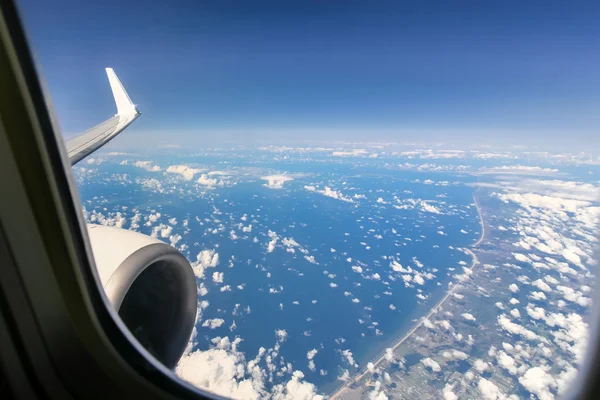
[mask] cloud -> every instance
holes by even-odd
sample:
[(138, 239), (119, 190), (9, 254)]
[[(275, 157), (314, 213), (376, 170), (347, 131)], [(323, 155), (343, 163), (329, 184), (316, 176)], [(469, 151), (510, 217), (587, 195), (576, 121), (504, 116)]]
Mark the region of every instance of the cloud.
[(346, 157), (359, 156), (363, 156), (367, 154), (367, 151), (364, 149), (354, 149), (350, 151), (335, 151), (331, 153), (331, 156), (338, 157)]
[(546, 295), (542, 292), (538, 292), (534, 291), (533, 293), (532, 291), (528, 297), (529, 299), (538, 301), (547, 300), (547, 299)]
[(218, 181), (217, 179), (213, 178), (209, 178), (206, 174), (202, 174), (198, 179), (196, 182), (201, 185), (203, 185), (209, 187), (213, 187), (218, 185), (221, 186), (223, 185), (222, 181)]
[(151, 234), (151, 237), (158, 238), (159, 234), (161, 238), (166, 238), (170, 236), (172, 232), (173, 228), (174, 227), (165, 224), (161, 224), (159, 225), (154, 227)]
[(341, 351), (341, 353), (342, 357), (347, 361), (349, 365), (354, 367), (358, 368), (358, 364), (355, 361), (353, 357), (353, 353), (348, 349)]
[(488, 380), (484, 378), (480, 378), (477, 386), (480, 393), (481, 393), (484, 400), (501, 400), (505, 398), (504, 394), (501, 391), (495, 384)]
[(182, 175), (184, 179), (189, 181), (193, 179), (195, 174), (203, 172), (205, 170), (201, 169), (193, 168), (188, 166), (182, 165), (170, 165), (166, 170), (167, 173), (173, 173)]
[(510, 373), (510, 374), (515, 375), (517, 374), (517, 368), (515, 362), (515, 360), (505, 352), (501, 350), (501, 351), (498, 352), (497, 356), (497, 360), (499, 365)]
[(268, 233), (268, 235), (271, 239), (267, 246), (267, 252), (273, 252), (277, 243), (279, 239), (279, 238), (276, 232), (269, 230)]
[(541, 400), (549, 400), (554, 399), (554, 395), (550, 392), (550, 388), (557, 386), (554, 378), (539, 367), (534, 367), (527, 370), (524, 375), (519, 378), (519, 382), (531, 393), (536, 395)]
[(325, 186), (323, 190), (319, 190), (314, 186), (306, 185), (305, 184), (304, 189), (312, 192), (319, 193), (325, 196), (346, 202), (352, 203), (354, 202), (351, 198), (344, 195), (341, 192), (334, 190), (327, 186)]
[(480, 373), (484, 372), (485, 371), (489, 368), (489, 364), (486, 362), (480, 359), (477, 359), (473, 364), (474, 368)]
[(545, 168), (537, 166), (513, 165), (508, 166), (504, 164), (503, 166), (491, 167), (492, 168), (485, 167), (479, 168), (479, 173), (486, 174), (499, 174), (534, 175), (550, 175), (558, 173), (558, 169), (549, 168)]
[(262, 186), (264, 186), (273, 189), (282, 189), (285, 182), (293, 180), (293, 176), (280, 174), (278, 175), (274, 175), (264, 176), (260, 179), (265, 180), (268, 182)]
[(584, 322), (582, 316), (578, 314), (571, 313), (566, 316), (558, 313), (551, 313), (545, 320), (546, 324), (551, 327), (559, 326), (559, 329), (551, 333), (554, 337), (554, 341), (561, 349), (571, 352), (578, 363), (582, 361), (584, 355), (588, 344), (588, 324)]
[(419, 209), (424, 212), (440, 215), (444, 213), (437, 207), (431, 204), (427, 201), (420, 199), (407, 199), (401, 200), (397, 198), (395, 199), (400, 205), (394, 205), (394, 208), (401, 209), (409, 210), (414, 209)]
[(544, 309), (540, 307), (536, 307), (530, 304), (528, 304), (526, 308), (527, 314), (532, 318), (536, 320), (545, 319), (546, 315), (545, 309)]
[(223, 283), (224, 272), (214, 272), (212, 276), (212, 279), (214, 283)]
[[(278, 353), (272, 349), (261, 348), (254, 359), (247, 361), (244, 354), (238, 348), (241, 339), (237, 338), (232, 342), (227, 338), (218, 337), (211, 340), (212, 344), (208, 350), (198, 350), (184, 355), (179, 362), (175, 371), (179, 377), (197, 387), (205, 389), (220, 396), (237, 399), (257, 399), (268, 398), (276, 400), (322, 400), (322, 396), (318, 394), (314, 385), (303, 380), (304, 374), (299, 371), (293, 371), (290, 363), (280, 370), (291, 374), (289, 381), (274, 385), (269, 394), (265, 389), (265, 380), (272, 376), (274, 371), (277, 367), (274, 359)], [(265, 368), (260, 367), (261, 359), (267, 364)]]
[(212, 268), (216, 267), (219, 263), (219, 254), (214, 250), (202, 250), (196, 257), (196, 261), (191, 263), (195, 275), (199, 278), (204, 278), (204, 270), (207, 268)]
[(420, 360), (420, 361), (425, 367), (429, 367), (433, 372), (437, 372), (436, 373), (441, 371), (441, 368), (439, 364), (434, 360), (428, 357)]
[(465, 313), (461, 314), (463, 318), (469, 321), (476, 321), (476, 319), (472, 314), (468, 313)]
[(590, 206), (590, 201), (576, 200), (551, 196), (546, 196), (533, 193), (527, 193), (521, 194), (517, 193), (499, 194), (500, 199), (506, 202), (511, 201), (517, 203), (527, 209), (535, 208), (552, 210), (553, 211), (558, 211), (577, 212), (578, 208)]
[(135, 165), (133, 166), (144, 169), (151, 172), (157, 172), (161, 171), (161, 168), (157, 165), (152, 165), (152, 161), (138, 161), (132, 164)]
[(532, 282), (532, 286), (534, 286), (543, 291), (548, 293), (551, 292), (552, 292), (552, 288), (545, 282), (540, 279), (536, 279), (538, 280)]
[(208, 319), (204, 321), (202, 325), (203, 327), (207, 327), (211, 329), (215, 329), (221, 327), (225, 321), (223, 319), (219, 318), (216, 318), (212, 319)]
[(591, 299), (587, 297), (582, 295), (582, 293), (571, 288), (566, 286), (561, 285), (557, 285), (556, 288), (562, 294), (564, 299), (568, 301), (573, 302), (585, 307), (591, 305)]
[(435, 214), (442, 214), (442, 212), (436, 207), (430, 204), (425, 201), (422, 201), (421, 204), (421, 208), (423, 211)]
[(286, 330), (282, 329), (278, 329), (280, 330), (276, 330), (275, 333), (277, 339), (280, 343), (285, 341), (286, 340), (287, 340), (288, 335)]
[(158, 180), (154, 178), (138, 178), (135, 180), (137, 184), (139, 184), (145, 189), (151, 190), (151, 191), (159, 193), (165, 193), (166, 191), (161, 182), (161, 181)]
[(308, 365), (309, 370), (314, 371), (312, 372), (316, 371), (316, 367), (313, 359), (318, 352), (318, 350), (316, 349), (314, 349), (307, 352), (307, 359), (309, 360)]
[(312, 256), (305, 255), (304, 257), (309, 263), (314, 264), (318, 264), (315, 259), (315, 257), (311, 255)]
[(219, 263), (219, 256), (214, 249), (212, 250), (204, 250), (198, 253), (196, 261), (191, 263), (194, 273), (198, 278), (204, 278), (204, 270), (207, 268), (212, 268), (216, 267)]
[(388, 400), (388, 396), (385, 393), (382, 387), (382, 385), (380, 381), (376, 381), (373, 387), (373, 391), (369, 392), (368, 397), (369, 400)]
[(498, 317), (498, 322), (502, 329), (512, 334), (517, 334), (522, 336), (528, 339), (528, 340), (532, 340), (539, 339), (538, 335), (531, 331), (518, 324), (512, 322), (506, 315), (503, 314)]
[(340, 375), (339, 375), (337, 379), (343, 381), (347, 381), (350, 379), (350, 375), (348, 369), (344, 369)]
[(315, 385), (302, 380), (304, 378), (304, 374), (300, 371), (294, 371), (290, 380), (285, 385), (283, 384), (276, 385), (271, 392), (271, 398), (274, 400), (322, 400), (323, 396), (317, 394)]
[(450, 361), (457, 360), (465, 360), (469, 357), (468, 356), (467, 354), (461, 351), (454, 349), (451, 350), (443, 351), (442, 355), (444, 358)]
[(232, 343), (226, 338), (212, 338), (213, 347), (205, 351), (198, 350), (181, 358), (175, 370), (176, 374), (182, 379), (197, 387), (205, 389), (222, 396), (239, 399), (258, 399), (265, 394), (264, 382), (262, 378), (255, 376), (249, 371), (244, 368), (245, 360), (245, 355), (236, 348), (242, 339), (237, 339)]
[(454, 387), (455, 386), (450, 384), (446, 384), (443, 389), (442, 393), (444, 400), (458, 400), (458, 396), (453, 392)]

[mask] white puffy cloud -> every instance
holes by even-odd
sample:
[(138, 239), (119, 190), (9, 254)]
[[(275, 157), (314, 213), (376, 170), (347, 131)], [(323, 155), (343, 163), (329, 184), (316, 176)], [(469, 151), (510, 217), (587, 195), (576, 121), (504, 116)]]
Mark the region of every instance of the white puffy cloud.
[(529, 340), (539, 339), (538, 335), (522, 326), (511, 321), (506, 315), (503, 314), (498, 317), (498, 322), (502, 329), (512, 334), (517, 334), (522, 336)]
[(423, 199), (403, 199), (405, 200), (396, 199), (397, 202), (401, 204), (397, 205), (394, 205), (394, 208), (405, 210), (410, 210), (417, 209), (424, 212), (440, 215), (444, 213), (437, 207), (431, 204), (431, 201), (421, 200)]
[(309, 263), (314, 264), (318, 264), (316, 260), (315, 261), (315, 257), (311, 255), (312, 256), (305, 255), (304, 257)]
[(212, 340), (214, 345), (207, 351), (198, 350), (183, 356), (180, 360), (175, 370), (176, 374), (182, 379), (197, 387), (205, 389), (219, 395), (239, 399), (257, 399), (265, 395), (264, 380), (259, 376), (253, 376), (252, 371), (244, 369), (245, 359), (244, 354), (236, 349), (241, 339), (235, 339), (232, 344), (228, 339), (218, 337)]
[(501, 350), (497, 354), (497, 360), (499, 365), (513, 375), (516, 375), (518, 371), (517, 368), (514, 358), (513, 358), (505, 352)]
[(519, 378), (519, 382), (531, 393), (536, 395), (541, 400), (550, 400), (554, 399), (554, 395), (550, 392), (550, 388), (557, 386), (554, 378), (540, 367), (534, 367), (527, 370), (524, 375)]
[(505, 397), (501, 390), (492, 382), (486, 379), (481, 377), (478, 382), (478, 389), (482, 396), (482, 399), (487, 400), (503, 400)]
[(461, 315), (465, 320), (472, 321), (476, 321), (476, 319), (472, 314), (468, 313), (462, 313)]
[(543, 291), (547, 293), (552, 292), (552, 288), (545, 282), (540, 279), (538, 279), (532, 282), (532, 286), (534, 286)]
[(440, 372), (441, 370), (439, 363), (432, 359), (428, 357), (424, 358), (419, 361), (425, 366), (428, 367), (434, 372)]
[(214, 272), (212, 276), (212, 279), (214, 283), (223, 283), (224, 272)]
[(215, 329), (221, 327), (225, 321), (223, 319), (219, 318), (216, 318), (212, 319), (208, 319), (204, 321), (202, 325), (203, 327), (207, 327), (211, 329)]
[(537, 301), (547, 300), (547, 299), (546, 295), (542, 292), (532, 291), (528, 297), (529, 299)]
[(263, 186), (273, 189), (282, 189), (285, 182), (287, 182), (293, 180), (293, 177), (289, 175), (280, 174), (278, 175), (273, 175), (265, 176), (261, 177), (262, 180), (266, 180), (268, 182)]
[(591, 305), (591, 299), (585, 296), (579, 291), (577, 291), (569, 287), (561, 285), (557, 285), (556, 288), (562, 294), (564, 299), (568, 301), (573, 302), (585, 307)]
[(353, 203), (354, 201), (349, 197), (344, 195), (339, 191), (334, 190), (327, 186), (325, 186), (323, 190), (318, 190), (315, 186), (305, 185), (304, 188), (305, 189), (312, 192), (319, 193), (325, 196), (346, 202)]
[(195, 274), (198, 278), (204, 278), (204, 269), (213, 267), (212, 268), (216, 267), (219, 263), (219, 256), (214, 249), (210, 250), (206, 249), (198, 253), (196, 261), (191, 263), (191, 265)]
[(141, 168), (151, 172), (157, 172), (161, 171), (161, 168), (157, 165), (153, 165), (151, 161), (138, 161), (134, 163), (133, 164), (133, 165), (139, 168)]
[(269, 230), (268, 233), (268, 235), (271, 239), (268, 244), (267, 247), (267, 252), (273, 252), (275, 249), (275, 247), (279, 239), (279, 237), (275, 231)]
[(350, 378), (349, 370), (348, 369), (344, 369), (338, 377), (337, 379), (343, 381), (348, 381)]
[(373, 391), (369, 392), (368, 399), (371, 400), (388, 400), (388, 396), (385, 393), (382, 387), (382, 385), (380, 381), (376, 381), (373, 387)]
[(294, 371), (290, 380), (285, 384), (275, 385), (271, 392), (271, 398), (274, 400), (322, 400), (323, 396), (317, 394), (315, 385), (309, 382), (303, 381), (304, 375), (301, 371)]
[(555, 313), (551, 313), (545, 320), (548, 325), (552, 327), (559, 326), (558, 330), (551, 332), (554, 337), (554, 342), (558, 344), (561, 349), (568, 351), (575, 357), (576, 362), (581, 362), (586, 351), (588, 339), (588, 324), (584, 322), (581, 315), (573, 313), (568, 314), (566, 317), (561, 314)]
[(446, 359), (447, 359), (451, 361), (456, 360), (465, 360), (469, 357), (468, 356), (467, 354), (461, 351), (454, 349), (451, 350), (443, 351), (442, 356)]
[(528, 304), (526, 308), (527, 314), (532, 318), (537, 320), (544, 319), (545, 319), (546, 315), (545, 309), (540, 307), (536, 307), (531, 304)]
[(393, 349), (389, 348), (387, 348), (385, 352), (385, 358), (388, 362), (392, 362), (395, 358), (394, 356)]
[(278, 342), (283, 342), (286, 340), (287, 340), (288, 335), (287, 331), (283, 329), (280, 329), (275, 331), (276, 339), (277, 337)]
[(474, 368), (480, 373), (484, 372), (485, 371), (489, 368), (489, 364), (486, 362), (480, 359), (476, 359), (474, 363), (473, 364)]
[(438, 320), (440, 321), (436, 321), (435, 323), (442, 327), (444, 330), (449, 331), (453, 330), (453, 328), (449, 321), (447, 320)]
[[(228, 337), (222, 338), (218, 337), (213, 339), (211, 348), (205, 351), (199, 350), (185, 354), (180, 360), (175, 371), (179, 377), (195, 386), (202, 388), (221, 396), (237, 399), (258, 399), (267, 398), (279, 400), (322, 400), (322, 396), (318, 394), (314, 385), (303, 380), (304, 376), (302, 372), (292, 370), (290, 364), (284, 368), (291, 376), (289, 381), (274, 385), (268, 394), (265, 388), (265, 380), (268, 376), (272, 376), (273, 370), (276, 366), (272, 358), (278, 353), (261, 348), (255, 359), (247, 361), (244, 354), (237, 349), (241, 339), (237, 338), (231, 343)], [(267, 366), (264, 370), (258, 365), (264, 355)]]
[(218, 180), (214, 178), (210, 178), (207, 174), (202, 174), (196, 181), (198, 184), (209, 187), (213, 187), (218, 185), (221, 186), (223, 185), (222, 181), (218, 181)]
[(358, 366), (353, 357), (353, 353), (348, 349), (346, 349), (341, 352), (343, 358), (347, 361), (349, 365), (357, 368)]
[(442, 392), (442, 393), (444, 400), (458, 400), (458, 396), (453, 392), (454, 386), (455, 385), (447, 384), (446, 384)]
[(188, 181), (193, 179), (195, 174), (203, 172), (203, 170), (201, 169), (194, 168), (184, 165), (170, 165), (166, 170), (167, 173), (173, 173), (182, 175), (183, 178)]

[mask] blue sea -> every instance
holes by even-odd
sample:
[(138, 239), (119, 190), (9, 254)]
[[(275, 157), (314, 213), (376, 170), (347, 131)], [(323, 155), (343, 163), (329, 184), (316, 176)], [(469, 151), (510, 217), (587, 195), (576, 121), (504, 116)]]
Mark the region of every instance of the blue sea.
[[(472, 176), (439, 172), (426, 174), (394, 168), (385, 160), (313, 158), (274, 159), (261, 153), (215, 151), (202, 154), (104, 155), (75, 169), (82, 204), (89, 214), (100, 213), (110, 222), (118, 212), (129, 221), (137, 211), (143, 216), (137, 231), (148, 234), (161, 222), (172, 227), (171, 235), (178, 234), (183, 237), (175, 244), (192, 263), (201, 250), (216, 250), (220, 263), (214, 268), (206, 268), (203, 283), (209, 292), (198, 300), (210, 302), (197, 325), (196, 349), (209, 349), (213, 337), (242, 338), (240, 349), (252, 360), (262, 347), (271, 349), (277, 341), (275, 330), (285, 330), (288, 338), (279, 348), (279, 355), (296, 370), (303, 371), (306, 380), (316, 385), (320, 393), (329, 393), (342, 383), (337, 377), (347, 368), (351, 374), (357, 371), (340, 352), (349, 348), (359, 369), (402, 334), (446, 292), (452, 276), (463, 272), (463, 266), (471, 267), (471, 257), (462, 251), (478, 239), (481, 228), (473, 197)], [(221, 182), (211, 187), (196, 184), (199, 173), (191, 180), (165, 172), (170, 165), (185, 165), (220, 173), (206, 176)], [(292, 178), (278, 189), (267, 187), (263, 176), (282, 174)], [(134, 166), (134, 160), (152, 161), (161, 171), (151, 171)], [(201, 326), (204, 320), (222, 317), (225, 322), (216, 329)], [(309, 368), (306, 353), (317, 348), (314, 371)], [(326, 187), (343, 195), (346, 201), (319, 193)], [(150, 227), (144, 224), (148, 214), (162, 214)], [(154, 179), (161, 184), (153, 189), (140, 183)], [(222, 283), (210, 279), (214, 272), (223, 273)], [(395, 262), (410, 273), (395, 270), (390, 266)], [(299, 246), (282, 244), (285, 238), (293, 239)], [(271, 252), (268, 248), (274, 234), (278, 239)], [(422, 284), (415, 282), (415, 271), (424, 278)], [(408, 287), (402, 275), (411, 275)], [(128, 221), (122, 228), (132, 228)], [(242, 231), (250, 225), (251, 232)], [(220, 290), (228, 284), (230, 290)]]

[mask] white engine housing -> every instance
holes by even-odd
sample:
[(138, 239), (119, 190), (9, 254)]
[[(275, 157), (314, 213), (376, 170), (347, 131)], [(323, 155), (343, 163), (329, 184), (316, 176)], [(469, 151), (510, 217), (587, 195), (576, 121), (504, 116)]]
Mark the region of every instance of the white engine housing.
[(98, 273), (107, 296), (125, 324), (142, 345), (167, 367), (174, 368), (188, 343), (195, 322), (197, 307), (197, 288), (194, 273), (187, 259), (173, 247), (152, 237), (128, 230), (98, 225), (88, 224), (88, 232)]

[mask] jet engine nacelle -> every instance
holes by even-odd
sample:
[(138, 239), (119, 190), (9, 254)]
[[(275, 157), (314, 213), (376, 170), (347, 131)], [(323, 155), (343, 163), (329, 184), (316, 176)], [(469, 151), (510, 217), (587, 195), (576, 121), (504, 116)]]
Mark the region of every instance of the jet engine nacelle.
[(167, 367), (172, 368), (176, 365), (189, 341), (194, 326), (197, 309), (197, 290), (195, 276), (187, 259), (173, 247), (149, 236), (124, 229), (88, 224), (88, 232), (99, 276), (107, 296), (125, 324), (140, 343)]

